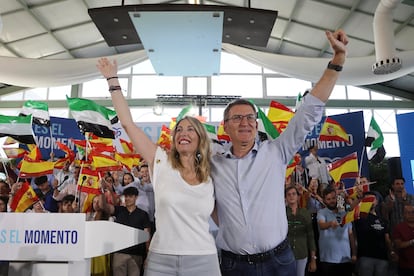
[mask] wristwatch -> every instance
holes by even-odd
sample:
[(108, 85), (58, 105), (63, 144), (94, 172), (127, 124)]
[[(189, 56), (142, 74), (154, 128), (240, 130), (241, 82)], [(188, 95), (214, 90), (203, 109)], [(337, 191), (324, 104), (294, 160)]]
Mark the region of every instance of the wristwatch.
[(327, 68), (328, 69), (334, 70), (338, 72), (342, 71), (343, 70), (343, 66), (339, 65), (333, 64), (330, 62), (329, 61)]
[(312, 259), (317, 260), (317, 256), (311, 256)]

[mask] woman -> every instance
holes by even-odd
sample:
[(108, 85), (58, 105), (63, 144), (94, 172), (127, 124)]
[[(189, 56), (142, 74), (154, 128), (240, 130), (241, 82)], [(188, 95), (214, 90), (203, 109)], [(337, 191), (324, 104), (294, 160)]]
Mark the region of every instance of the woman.
[[(110, 259), (110, 254), (106, 254), (108, 255), (104, 255), (91, 258), (91, 276), (111, 276)], [(93, 197), (92, 204), (92, 211), (86, 214), (86, 221), (105, 220), (109, 220), (109, 215), (105, 211), (100, 208), (99, 200), (105, 200), (105, 197), (97, 196), (97, 195)]]
[(185, 117), (176, 124), (173, 132), (171, 149), (168, 153), (152, 142), (140, 128), (133, 122), (131, 114), (118, 82), (116, 61), (110, 62), (107, 58), (103, 58), (98, 61), (97, 67), (108, 82), (113, 104), (123, 127), (137, 151), (147, 161), (150, 168), (155, 200), (156, 231), (151, 241), (145, 272), (146, 276), (159, 275), (220, 275), (216, 246), (213, 238), (209, 231), (209, 225), (208, 221), (214, 207), (214, 191), (212, 181), (210, 177), (210, 142), (203, 126), (197, 119), (190, 117)]
[(311, 217), (310, 213), (305, 209), (299, 207), (299, 192), (293, 185), (285, 189), (286, 208), (288, 223), (288, 238), (296, 259), (297, 276), (304, 276), (308, 259), (309, 256), (310, 258), (308, 269), (309, 272), (316, 272), (316, 247), (315, 243)]

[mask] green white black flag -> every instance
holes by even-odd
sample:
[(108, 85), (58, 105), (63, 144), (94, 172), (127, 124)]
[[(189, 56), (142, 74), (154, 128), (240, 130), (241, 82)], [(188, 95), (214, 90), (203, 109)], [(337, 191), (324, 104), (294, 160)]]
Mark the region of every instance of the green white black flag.
[(384, 139), (382, 132), (379, 126), (375, 120), (374, 117), (372, 117), (365, 141), (365, 146), (367, 147), (371, 147), (371, 149), (367, 152), (367, 156), (370, 161), (374, 163), (380, 163), (384, 158), (386, 153), (383, 145)]

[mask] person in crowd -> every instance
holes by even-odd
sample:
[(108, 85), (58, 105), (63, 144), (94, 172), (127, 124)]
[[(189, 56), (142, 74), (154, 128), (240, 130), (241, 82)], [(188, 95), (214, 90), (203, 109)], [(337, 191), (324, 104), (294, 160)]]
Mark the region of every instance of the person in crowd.
[(149, 169), (147, 164), (142, 164), (139, 169), (141, 178), (140, 184), (139, 182), (138, 187), (138, 188), (140, 196), (138, 198), (136, 204), (137, 206), (147, 212), (152, 223), (154, 220), (155, 205), (154, 198), (154, 193), (149, 174)]
[(284, 187), (286, 168), (295, 153), (303, 143), (306, 136), (321, 119), (325, 103), (329, 98), (346, 58), (346, 46), (348, 39), (346, 35), (341, 29), (333, 33), (326, 31), (328, 40), (334, 52), (333, 58), (321, 78), (315, 85), (311, 93), (304, 97), (303, 102), (283, 133), (277, 139), (260, 142), (257, 138), (258, 125), (255, 106), (249, 101), (244, 99), (238, 99), (228, 104), (224, 111), (224, 130), (229, 135), (231, 142), (226, 148), (212, 155), (212, 176), (215, 186), (216, 203), (219, 228), (217, 239), (217, 244), (221, 251), (221, 270), (223, 275), (250, 275), (254, 274), (269, 275), (296, 275), (295, 259), (287, 238), (287, 220), (284, 202)]
[[(147, 213), (136, 206), (135, 202), (139, 194), (137, 188), (132, 186), (124, 189), (123, 194), (125, 197), (125, 206), (115, 206), (106, 203), (104, 197), (101, 198), (100, 203), (101, 210), (115, 217), (115, 222), (143, 230), (149, 233), (151, 225)], [(143, 243), (115, 252), (112, 259), (112, 268), (114, 276), (126, 276), (139, 275), (143, 265), (149, 242)]]
[(40, 176), (35, 178), (34, 182), (38, 188), (34, 190), (44, 202), (43, 207), (46, 210), (50, 212), (58, 212), (58, 205), (57, 201), (53, 198), (53, 191), (46, 175), (42, 176)]
[[(91, 276), (111, 276), (111, 268), (110, 266), (111, 262), (110, 258), (110, 254), (105, 254), (107, 255), (99, 256), (91, 258)], [(95, 195), (92, 200), (92, 208), (90, 212), (86, 214), (86, 220), (88, 221), (105, 220), (109, 220), (109, 214), (104, 211), (104, 210), (100, 207), (104, 205), (100, 203), (100, 200), (106, 200), (104, 196)]]
[(105, 176), (101, 178), (100, 183), (102, 189), (106, 200), (109, 204), (115, 205), (119, 205), (119, 197), (114, 188), (114, 184), (115, 182), (114, 178), (109, 171), (104, 175)]
[(388, 195), (386, 197), (383, 204), (382, 213), (386, 221), (389, 223), (392, 232), (394, 228), (398, 223), (401, 223), (404, 219), (403, 215), (404, 205), (414, 205), (414, 195), (408, 194), (405, 188), (405, 179), (402, 177), (398, 177), (393, 180), (391, 188)]
[[(9, 197), (8, 195), (6, 196), (1, 195), (0, 198), (0, 213), (8, 212), (8, 205)], [(0, 260), (0, 275), (4, 275), (7, 276), (8, 274), (9, 266), (9, 262)]]
[(177, 122), (172, 133), (171, 151), (167, 152), (153, 143), (143, 131), (133, 121), (130, 110), (121, 90), (117, 76), (117, 66), (116, 61), (110, 62), (107, 58), (99, 59), (97, 67), (107, 79), (114, 107), (121, 122), (136, 150), (147, 162), (152, 172), (151, 178), (154, 192), (156, 215), (156, 231), (151, 241), (145, 271), (145, 275), (149, 276), (162, 274), (210, 276), (220, 275), (217, 249), (213, 237), (209, 231), (209, 219), (214, 207), (214, 189), (210, 173), (210, 141), (204, 127), (197, 119), (187, 116)]
[(320, 272), (325, 276), (352, 276), (353, 267), (352, 263), (355, 263), (357, 259), (356, 245), (351, 222), (341, 226), (342, 218), (346, 215), (345, 211), (339, 211), (337, 205), (337, 194), (334, 188), (328, 186), (323, 193), (323, 198), (326, 208), (319, 210), (317, 217), (319, 228), (319, 239), (320, 261)]
[(292, 184), (296, 185), (300, 185), (306, 188), (308, 188), (309, 174), (309, 170), (308, 168), (304, 168), (302, 164), (302, 159), (301, 154), (297, 152), (294, 157), (294, 162), (295, 160), (296, 164), (295, 168), (290, 177), (291, 177)]
[[(303, 189), (302, 186), (298, 186), (300, 193), (300, 207), (308, 210), (311, 215), (313, 231), (314, 235), (314, 241), (316, 245), (316, 257), (317, 257), (316, 261), (317, 265), (319, 261), (319, 229), (317, 219), (317, 214), (319, 210), (325, 208), (325, 206), (323, 202), (322, 193), (320, 190), (319, 179), (315, 178), (312, 178), (308, 181), (309, 183), (308, 189)], [(311, 274), (313, 275), (316, 273), (314, 272)]]
[(368, 196), (376, 197), (368, 215), (364, 216), (354, 222), (358, 248), (358, 268), (359, 276), (388, 276), (388, 264), (389, 257), (394, 257), (395, 253), (392, 248), (392, 245), (389, 233), (388, 225), (384, 221), (376, 212), (376, 207), (378, 204), (378, 199), (376, 194), (372, 192), (365, 192), (361, 199), (365, 198)]
[(315, 177), (319, 179), (320, 182), (324, 189), (328, 186), (332, 179), (332, 178), (329, 173), (328, 170), (327, 164), (324, 159), (319, 156), (318, 155), (318, 146), (316, 142), (309, 147), (309, 155), (305, 157), (305, 165), (308, 170), (309, 170), (309, 174), (311, 177)]
[(61, 204), (59, 212), (62, 213), (74, 213), (77, 207), (76, 201), (75, 199), (75, 195), (69, 194), (65, 196), (64, 196), (61, 201)]
[(134, 187), (138, 189), (138, 185), (139, 181), (136, 181), (135, 178), (132, 173), (128, 172), (123, 172), (121, 180), (120, 185), (115, 186), (116, 193), (121, 194), (123, 193), (123, 190), (129, 187)]
[(11, 190), (9, 185), (6, 181), (1, 179), (0, 182), (0, 196), (8, 196)]
[(74, 164), (73, 167), (73, 172), (67, 172), (63, 170), (62, 169), (61, 174), (58, 173), (56, 177), (58, 182), (55, 182), (54, 187), (54, 189), (53, 198), (58, 201), (62, 201), (63, 198), (67, 195), (72, 195), (76, 196), (78, 192), (77, 186), (78, 184), (78, 180), (81, 168), (82, 167), (78, 164)]
[(292, 248), (296, 260), (297, 276), (305, 276), (306, 267), (309, 257), (309, 264), (308, 269), (311, 273), (316, 271), (316, 247), (315, 243), (311, 217), (310, 213), (304, 208), (299, 208), (299, 193), (295, 186), (291, 186), (285, 189), (286, 208), (288, 223), (288, 237), (290, 245)]
[(410, 276), (414, 275), (414, 211), (414, 205), (408, 204), (403, 206), (403, 211), (404, 221), (396, 225), (393, 231), (392, 237), (396, 248), (398, 252), (398, 276)]

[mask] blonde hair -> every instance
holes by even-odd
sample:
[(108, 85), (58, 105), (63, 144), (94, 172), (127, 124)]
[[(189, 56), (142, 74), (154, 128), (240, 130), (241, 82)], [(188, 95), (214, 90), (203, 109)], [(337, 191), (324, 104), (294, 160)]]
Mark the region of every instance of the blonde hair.
[(198, 144), (194, 160), (194, 163), (197, 177), (200, 182), (204, 182), (208, 181), (210, 174), (210, 140), (208, 136), (204, 126), (199, 121), (199, 120), (193, 117), (186, 116), (177, 123), (174, 129), (172, 134), (172, 138), (171, 149), (169, 153), (168, 158), (173, 168), (175, 169), (184, 168), (179, 157), (179, 154), (176, 148), (175, 143), (176, 130), (177, 128), (183, 120), (187, 120), (194, 128), (199, 138), (199, 144)]

